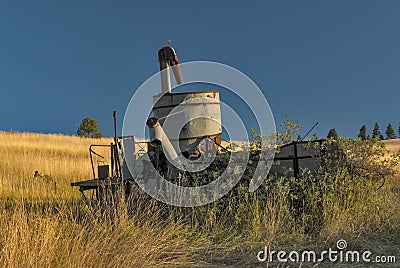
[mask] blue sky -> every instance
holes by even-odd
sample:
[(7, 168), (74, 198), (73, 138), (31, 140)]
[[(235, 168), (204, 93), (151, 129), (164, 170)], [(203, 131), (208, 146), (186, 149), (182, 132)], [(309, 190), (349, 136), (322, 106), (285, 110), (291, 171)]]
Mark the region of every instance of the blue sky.
[(308, 128), (318, 121), (317, 134), (325, 137), (330, 128), (335, 128), (340, 135), (355, 137), (363, 124), (367, 124), (368, 134), (372, 131), (373, 123), (378, 122), (383, 133), (388, 123), (392, 123), (397, 131), (400, 120), (399, 108), (400, 96), (400, 1), (352, 1), (159, 1), (142, 1), (138, 3), (129, 1), (0, 1), (0, 70), (1, 114), (0, 129), (52, 133), (75, 134), (82, 117), (93, 117), (108, 136), (112, 135), (112, 110), (118, 110), (120, 126), (124, 111), (136, 88), (158, 70), (157, 51), (170, 39), (181, 61), (206, 60), (220, 62), (234, 67), (247, 74), (261, 89), (267, 98), (278, 124), (283, 121), (286, 114)]

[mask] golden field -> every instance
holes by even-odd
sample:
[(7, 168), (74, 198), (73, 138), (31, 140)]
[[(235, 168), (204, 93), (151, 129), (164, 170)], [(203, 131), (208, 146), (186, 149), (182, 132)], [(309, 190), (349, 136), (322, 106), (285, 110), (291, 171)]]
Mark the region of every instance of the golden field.
[[(1, 196), (16, 197), (31, 197), (35, 196), (39, 197), (45, 194), (52, 196), (66, 196), (64, 197), (76, 196), (76, 191), (70, 187), (70, 182), (88, 179), (92, 179), (92, 174), (88, 149), (90, 144), (107, 144), (111, 143), (112, 139), (92, 139), (61, 135), (49, 135), (33, 133), (22, 133), (0, 132), (0, 154), (1, 158), (0, 169), (0, 192)], [(34, 178), (35, 171), (39, 171), (41, 175), (45, 174), (51, 177), (51, 182), (40, 178)], [(54, 192), (54, 182), (56, 188)]]
[[(325, 249), (335, 244), (338, 239), (346, 239), (352, 247), (368, 249), (377, 253), (397, 256), (400, 262), (400, 189), (397, 177), (389, 178), (383, 188), (378, 191), (357, 192), (364, 186), (356, 183), (349, 191), (323, 200), (323, 223), (318, 232), (310, 234), (304, 231), (303, 222), (311, 222), (306, 217), (299, 221), (292, 216), (286, 197), (291, 193), (286, 185), (260, 202), (256, 193), (245, 193), (237, 201), (234, 197), (225, 211), (219, 211), (216, 203), (196, 209), (176, 209), (150, 201), (136, 203), (132, 212), (127, 213), (127, 207), (122, 204), (116, 217), (112, 217), (97, 207), (89, 207), (83, 203), (78, 189), (70, 187), (70, 182), (91, 179), (92, 175), (88, 148), (90, 144), (110, 144), (111, 139), (95, 139), (49, 134), (0, 132), (0, 229), (0, 262), (3, 267), (193, 267), (266, 267), (266, 263), (259, 263), (254, 255), (267, 245), (275, 249)], [(400, 140), (383, 141), (391, 152), (400, 152)], [(313, 267), (317, 264), (301, 264), (290, 264), (291, 267)], [(344, 265), (332, 266), (327, 262), (316, 267), (349, 267)], [(35, 170), (48, 176), (34, 177)], [(276, 264), (268, 267), (290, 267)], [(366, 267), (363, 263), (351, 267)], [(394, 264), (381, 267), (399, 267)]]
[(400, 151), (400, 139), (392, 139), (390, 140), (386, 140), (382, 141), (385, 145), (386, 149), (393, 153), (399, 153)]
[[(122, 216), (116, 222), (112, 222), (96, 208), (90, 208), (80, 202), (81, 196), (78, 189), (70, 187), (70, 182), (91, 179), (92, 175), (88, 148), (90, 144), (109, 144), (111, 139), (94, 139), (57, 135), (50, 135), (31, 133), (20, 133), (0, 132), (0, 227), (2, 231), (0, 235), (0, 262), (2, 267), (148, 267), (183, 263), (181, 259), (190, 262), (183, 246), (187, 247), (184, 241), (170, 236), (182, 232), (179, 225), (161, 225), (157, 220), (146, 219), (146, 214), (138, 215), (136, 219), (143, 217), (143, 224), (138, 228), (135, 223)], [(173, 258), (167, 257), (167, 253), (177, 251)], [(35, 171), (39, 171), (43, 177), (34, 177)]]

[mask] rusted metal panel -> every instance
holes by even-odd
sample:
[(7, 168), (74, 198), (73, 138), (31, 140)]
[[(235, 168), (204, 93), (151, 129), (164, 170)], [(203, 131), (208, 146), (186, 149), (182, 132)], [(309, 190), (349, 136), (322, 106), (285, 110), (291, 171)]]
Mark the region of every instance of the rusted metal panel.
[(309, 142), (303, 141), (294, 141), (288, 144), (286, 144), (280, 147), (278, 152), (275, 154), (274, 161), (269, 174), (274, 175), (282, 176), (287, 175), (287, 171), (292, 172), (293, 176), (297, 178), (303, 176), (305, 172), (310, 172), (315, 174), (320, 167), (321, 152), (321, 144), (322, 140), (318, 140)]

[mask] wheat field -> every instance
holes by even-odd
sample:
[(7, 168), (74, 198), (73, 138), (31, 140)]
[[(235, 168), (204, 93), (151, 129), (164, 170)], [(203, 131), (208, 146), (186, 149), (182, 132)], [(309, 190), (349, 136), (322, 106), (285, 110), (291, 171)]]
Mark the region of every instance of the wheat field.
[[(22, 133), (0, 132), (0, 153), (1, 157), (0, 168), (0, 192), (1, 196), (16, 197), (39, 197), (46, 193), (49, 196), (61, 196), (69, 197), (76, 196), (76, 192), (70, 186), (70, 182), (88, 179), (92, 178), (91, 168), (88, 149), (90, 144), (100, 143), (101, 144), (110, 144), (112, 139), (93, 139), (53, 134), (49, 135), (33, 133)], [(42, 175), (48, 175), (52, 181), (45, 181), (39, 177), (34, 177), (35, 171), (37, 171)], [(54, 182), (56, 188), (54, 192)]]
[(399, 153), (400, 151), (400, 139), (392, 139), (390, 140), (386, 140), (382, 141), (385, 145), (388, 150), (393, 153)]
[[(340, 238), (347, 238), (355, 248), (368, 248), (383, 254), (397, 255), (400, 261), (400, 190), (397, 177), (390, 178), (379, 192), (357, 192), (360, 187), (356, 185), (350, 192), (353, 196), (343, 195), (323, 200), (324, 212), (324, 222), (317, 233), (306, 234), (303, 222), (311, 222), (306, 218), (298, 220), (293, 217), (287, 198), (291, 193), (286, 184), (262, 201), (257, 193), (244, 192), (239, 198), (233, 197), (224, 210), (220, 211), (217, 203), (195, 209), (174, 209), (151, 200), (136, 203), (134, 209), (127, 212), (127, 206), (121, 204), (117, 217), (112, 217), (99, 208), (85, 205), (78, 190), (70, 186), (70, 182), (91, 179), (92, 175), (88, 148), (90, 144), (111, 144), (111, 138), (95, 139), (49, 134), (0, 132), (0, 237), (0, 263), (5, 267), (265, 267), (265, 263), (260, 264), (255, 257), (257, 251), (267, 245), (273, 248), (327, 248)], [(400, 152), (400, 140), (383, 141), (391, 152)], [(290, 267), (314, 267), (315, 264), (291, 264)], [(269, 267), (289, 267), (279, 264)], [(327, 264), (322, 264), (317, 267), (332, 267)], [(36, 170), (42, 175), (34, 176)], [(365, 267), (361, 264), (353, 267)], [(108, 151), (101, 151), (105, 156)]]
[[(81, 197), (78, 189), (70, 187), (70, 182), (91, 179), (92, 175), (88, 148), (90, 144), (111, 144), (111, 138), (95, 139), (49, 134), (0, 132), (0, 227), (2, 231), (0, 235), (0, 262), (3, 267), (143, 267), (166, 266), (182, 263), (191, 263), (187, 252), (188, 246), (183, 239), (172, 237), (184, 230), (177, 224), (166, 224), (141, 214), (128, 220), (122, 216), (116, 221), (111, 221), (95, 208), (90, 208), (81, 203)], [(39, 171), (42, 176), (34, 177), (35, 171)]]

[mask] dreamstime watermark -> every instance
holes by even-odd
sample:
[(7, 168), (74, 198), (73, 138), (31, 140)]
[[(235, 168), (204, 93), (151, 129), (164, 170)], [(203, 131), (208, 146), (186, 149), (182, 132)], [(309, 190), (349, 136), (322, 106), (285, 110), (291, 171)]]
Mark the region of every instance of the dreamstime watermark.
[(270, 251), (267, 247), (257, 253), (257, 259), (261, 262), (279, 262), (286, 263), (291, 262), (296, 263), (305, 262), (318, 263), (326, 261), (334, 263), (359, 263), (363, 262), (368, 263), (381, 263), (383, 264), (396, 263), (396, 256), (388, 255), (387, 256), (381, 255), (375, 255), (369, 250), (364, 251), (346, 250), (348, 245), (346, 241), (342, 239), (337, 241), (335, 249), (329, 248), (325, 250), (318, 252), (312, 250), (294, 251), (290, 251), (290, 252), (282, 250), (278, 251)]
[[(199, 98), (186, 97), (177, 101), (172, 97), (184, 95), (172, 95), (168, 92), (162, 93), (160, 81), (162, 75), (158, 72), (148, 79), (135, 91), (125, 112), (122, 131), (123, 137), (147, 137), (149, 130), (157, 134), (161, 143), (162, 150), (168, 161), (168, 175), (153, 165), (146, 164), (152, 161), (150, 154), (143, 154), (139, 159), (128, 154), (124, 153), (126, 165), (136, 182), (147, 194), (158, 200), (175, 206), (188, 207), (199, 206), (210, 203), (226, 195), (239, 181), (245, 172), (249, 157), (249, 150), (232, 150), (228, 165), (219, 177), (208, 184), (195, 187), (187, 187), (173, 183), (166, 176), (173, 176), (174, 172), (169, 172), (172, 165), (177, 171), (190, 172), (197, 172), (206, 170), (216, 156), (214, 152), (210, 159), (191, 159), (184, 156), (184, 152), (180, 152), (180, 132), (189, 124), (199, 118), (207, 118), (208, 122), (215, 120), (210, 125), (216, 126), (212, 129), (224, 129), (231, 140), (250, 140), (245, 124), (249, 117), (241, 115), (239, 106), (235, 103), (229, 103), (229, 100), (218, 100), (206, 96)], [(230, 91), (249, 107), (257, 123), (254, 127), (266, 136), (275, 134), (275, 124), (271, 109), (263, 93), (251, 79), (237, 69), (221, 63), (201, 61), (199, 62), (189, 62), (180, 64), (185, 82), (184, 84), (203, 83), (212, 84)], [(262, 139), (260, 157), (249, 185), (249, 191), (255, 191), (266, 178), (271, 167), (275, 152), (275, 139)], [(161, 102), (163, 113), (169, 109), (167, 116), (163, 114), (162, 118), (154, 118), (154, 105)], [(214, 118), (218, 111), (210, 115), (209, 109), (216, 103), (220, 105), (222, 118)], [(200, 131), (208, 126), (201, 125), (192, 129), (192, 136), (200, 137), (196, 133), (204, 134)], [(131, 152), (132, 144), (128, 142), (123, 142), (124, 152)], [(208, 143), (206, 134), (199, 144)], [(182, 86), (174, 84), (172, 88), (172, 94), (177, 86)], [(197, 91), (204, 91), (204, 87)], [(193, 110), (189, 107), (198, 107)], [(163, 103), (167, 98), (168, 102)]]

